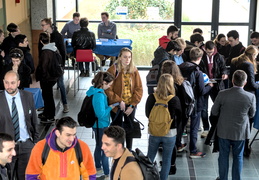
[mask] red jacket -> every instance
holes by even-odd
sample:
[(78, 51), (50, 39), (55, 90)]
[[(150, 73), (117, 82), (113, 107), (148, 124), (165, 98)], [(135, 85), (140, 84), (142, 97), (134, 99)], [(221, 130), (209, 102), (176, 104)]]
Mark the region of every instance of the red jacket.
[(159, 38), (159, 46), (160, 46), (164, 49), (166, 49), (168, 42), (172, 41), (166, 37), (168, 36), (161, 36), (163, 37)]

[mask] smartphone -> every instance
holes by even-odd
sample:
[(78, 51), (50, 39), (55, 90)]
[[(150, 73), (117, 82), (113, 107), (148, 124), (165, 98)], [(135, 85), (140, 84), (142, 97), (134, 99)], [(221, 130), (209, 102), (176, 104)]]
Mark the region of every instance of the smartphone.
[(113, 104), (111, 105), (113, 106), (117, 106), (121, 103), (118, 102)]

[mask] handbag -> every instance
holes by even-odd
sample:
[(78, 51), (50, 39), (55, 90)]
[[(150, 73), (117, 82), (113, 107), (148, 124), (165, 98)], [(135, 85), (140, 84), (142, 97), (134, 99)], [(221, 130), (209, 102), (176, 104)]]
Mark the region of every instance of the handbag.
[(143, 122), (142, 124), (139, 120), (138, 121), (135, 117), (133, 121), (131, 120), (129, 120), (129, 123), (126, 123), (124, 120), (123, 125), (124, 127), (122, 128), (124, 128), (126, 132), (126, 136), (132, 138), (141, 138), (141, 130), (144, 130), (145, 126), (144, 128)]
[(126, 116), (124, 116), (123, 111), (119, 110), (118, 110), (114, 119), (111, 124), (111, 126), (117, 125), (121, 127), (125, 130), (126, 134), (126, 137), (135, 138), (141, 138), (141, 130), (144, 130), (145, 127), (143, 123), (142, 123), (138, 120), (135, 117), (133, 121)]

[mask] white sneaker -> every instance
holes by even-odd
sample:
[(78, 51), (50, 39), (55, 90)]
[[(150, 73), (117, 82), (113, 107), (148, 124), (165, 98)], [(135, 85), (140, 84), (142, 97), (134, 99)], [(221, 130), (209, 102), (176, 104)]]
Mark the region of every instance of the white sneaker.
[(104, 175), (104, 173), (102, 169), (98, 170), (97, 169), (96, 176), (96, 177), (100, 177)]
[(208, 134), (208, 130), (206, 130), (201, 133), (201, 138), (206, 138)]
[(67, 104), (64, 104), (63, 107), (63, 113), (68, 113), (69, 112), (69, 108)]

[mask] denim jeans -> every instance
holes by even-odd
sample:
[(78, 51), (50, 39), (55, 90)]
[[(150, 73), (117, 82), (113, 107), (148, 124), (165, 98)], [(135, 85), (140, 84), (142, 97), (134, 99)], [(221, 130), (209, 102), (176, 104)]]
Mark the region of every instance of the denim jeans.
[(167, 180), (169, 174), (171, 163), (171, 158), (173, 149), (175, 145), (176, 137), (177, 136), (169, 137), (162, 137), (154, 136), (150, 135), (149, 137), (148, 152), (147, 156), (149, 157), (152, 162), (153, 162), (156, 156), (160, 143), (162, 143), (163, 152), (162, 153), (162, 168), (160, 174), (160, 176), (161, 180)]
[(99, 168), (103, 167), (103, 170), (105, 175), (109, 175), (109, 162), (108, 157), (106, 157), (102, 149), (101, 150), (102, 144), (102, 140), (103, 132), (105, 128), (98, 128), (98, 135), (100, 136), (97, 136), (97, 128), (93, 128), (93, 130), (95, 134), (96, 146), (94, 152), (94, 157), (96, 169), (101, 169)]
[(63, 106), (65, 104), (67, 104), (66, 91), (64, 83), (64, 76), (62, 75), (57, 81), (57, 85), (60, 89), (61, 97)]
[(190, 133), (190, 142), (189, 147), (190, 153), (196, 153), (197, 151), (196, 143), (197, 141), (198, 131), (200, 124), (200, 122), (201, 112), (195, 112), (195, 109), (191, 116)]
[(244, 146), (245, 140), (235, 141), (226, 139), (218, 138), (219, 142), (219, 155), (218, 160), (219, 174), (220, 180), (226, 180), (228, 179), (229, 159), (229, 155), (231, 147), (232, 146), (233, 161), (232, 166), (232, 179), (235, 180), (241, 180), (241, 174), (243, 166), (243, 158)]

